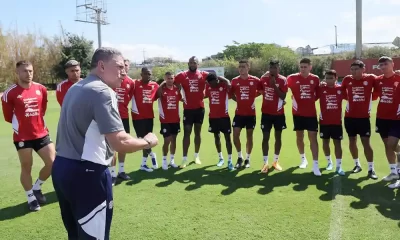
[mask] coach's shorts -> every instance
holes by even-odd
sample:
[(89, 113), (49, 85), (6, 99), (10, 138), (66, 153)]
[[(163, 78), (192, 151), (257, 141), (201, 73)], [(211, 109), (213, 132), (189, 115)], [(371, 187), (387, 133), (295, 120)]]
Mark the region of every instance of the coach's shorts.
[(342, 125), (320, 125), (320, 138), (323, 139), (343, 140), (343, 130)]
[(370, 119), (368, 118), (353, 118), (345, 117), (344, 120), (344, 125), (347, 133), (349, 137), (355, 137), (360, 134), (360, 137), (370, 137), (371, 133), (371, 128)]
[[(68, 239), (109, 239), (109, 235), (113, 212), (113, 201), (111, 176), (107, 166), (93, 163), (88, 161), (74, 160), (57, 156), (53, 164), (52, 171), (52, 178), (53, 184), (58, 200), (61, 213), (61, 217), (68, 234)], [(67, 240), (67, 237), (62, 238)]]
[(184, 109), (183, 114), (183, 122), (184, 126), (189, 125), (198, 124), (202, 124), (204, 119), (205, 112), (204, 108), (199, 108), (197, 109)]
[(276, 115), (262, 114), (261, 123), (261, 128), (263, 132), (270, 132), (273, 126), (276, 131), (282, 131), (282, 130), (287, 128), (286, 123), (285, 116), (284, 114), (280, 115)]
[(153, 118), (149, 119), (147, 119), (133, 120), (133, 126), (135, 131), (138, 138), (142, 138), (146, 136), (149, 133), (153, 132), (153, 124), (154, 126)]
[(28, 148), (32, 149), (37, 152), (42, 148), (48, 145), (52, 142), (49, 136), (49, 135), (44, 136), (44, 137), (32, 140), (22, 141), (18, 142), (14, 142), (15, 148), (16, 146), (17, 151), (22, 149), (26, 149)]
[(126, 133), (130, 133), (130, 127), (129, 118), (125, 118), (127, 119), (122, 119), (122, 124), (123, 122), (124, 129)]
[(239, 128), (254, 129), (256, 124), (256, 117), (254, 116), (245, 116), (235, 115), (232, 126), (234, 128)]
[(394, 126), (395, 128), (395, 124), (399, 124), (399, 120), (395, 120), (383, 119), (376, 118), (376, 132), (379, 133), (382, 139), (388, 138), (389, 134), (389, 133)]
[(226, 118), (209, 118), (209, 127), (208, 131), (211, 133), (219, 134), (220, 132), (224, 134), (229, 134), (232, 132), (231, 129), (231, 122), (229, 117), (224, 117)]
[(161, 123), (161, 127), (160, 134), (162, 134), (164, 138), (166, 138), (170, 136), (176, 136), (180, 131), (180, 124), (179, 122), (177, 123)]
[(309, 131), (313, 131), (318, 132), (318, 122), (317, 117), (309, 117), (297, 116), (293, 115), (294, 131), (305, 131), (305, 130)]

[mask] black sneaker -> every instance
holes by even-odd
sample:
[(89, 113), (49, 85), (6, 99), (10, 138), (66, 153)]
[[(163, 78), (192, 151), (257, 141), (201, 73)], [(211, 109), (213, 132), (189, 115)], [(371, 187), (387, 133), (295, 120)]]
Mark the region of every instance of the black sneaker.
[(39, 204), (37, 200), (35, 200), (29, 203), (28, 204), (30, 211), (39, 211), (41, 209)]
[(116, 177), (112, 177), (112, 186), (115, 186), (117, 178)]
[(352, 173), (358, 173), (362, 171), (362, 168), (360, 166), (356, 165), (353, 169)]
[(367, 175), (370, 179), (377, 180), (378, 178), (378, 177), (375, 172), (374, 170), (369, 170), (368, 173), (368, 175)]
[(241, 168), (243, 163), (243, 159), (242, 158), (238, 158), (237, 162), (235, 166), (236, 169), (240, 169)]
[(250, 168), (250, 161), (246, 159), (244, 162), (244, 167), (246, 168)]
[(117, 177), (123, 180), (130, 180), (131, 178), (124, 172), (120, 172), (122, 173), (119, 173)]
[(33, 193), (37, 200), (39, 204), (43, 204), (42, 205), (46, 203), (46, 197), (43, 195), (41, 190), (33, 190)]

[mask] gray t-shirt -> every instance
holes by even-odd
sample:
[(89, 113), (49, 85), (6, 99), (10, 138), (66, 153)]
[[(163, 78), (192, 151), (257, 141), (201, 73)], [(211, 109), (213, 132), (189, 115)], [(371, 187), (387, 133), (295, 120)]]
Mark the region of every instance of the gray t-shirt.
[(92, 74), (86, 78), (73, 85), (68, 91), (64, 99), (59, 120), (57, 133), (56, 146), (57, 155), (69, 159), (90, 161), (98, 164), (109, 165), (113, 157), (114, 151), (110, 146), (105, 138), (105, 134), (116, 132), (124, 130), (123, 124), (119, 114), (116, 93), (96, 76)]

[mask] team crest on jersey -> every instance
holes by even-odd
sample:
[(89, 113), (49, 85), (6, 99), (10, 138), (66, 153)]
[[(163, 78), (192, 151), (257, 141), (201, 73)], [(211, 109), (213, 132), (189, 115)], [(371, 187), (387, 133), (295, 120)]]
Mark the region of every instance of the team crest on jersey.
[(312, 80), (310, 80), (310, 84), (314, 84), (314, 81)]
[(38, 90), (36, 90), (36, 94), (39, 95), (41, 95), (41, 92)]
[(339, 90), (338, 89), (337, 94), (341, 94), (341, 90)]
[(321, 132), (320, 135), (320, 137), (323, 137), (324, 134)]
[(129, 90), (130, 86), (128, 83), (126, 86)]
[(223, 88), (221, 87), (218, 89), (221, 91), (223, 91)]
[(20, 148), (24, 147), (24, 142), (19, 142), (18, 145)]
[(252, 86), (254, 84), (251, 80), (250, 85)]
[(163, 131), (163, 133), (166, 133), (167, 131), (168, 130), (164, 128)]
[(369, 82), (365, 81), (362, 83), (366, 86), (369, 84), (367, 83)]

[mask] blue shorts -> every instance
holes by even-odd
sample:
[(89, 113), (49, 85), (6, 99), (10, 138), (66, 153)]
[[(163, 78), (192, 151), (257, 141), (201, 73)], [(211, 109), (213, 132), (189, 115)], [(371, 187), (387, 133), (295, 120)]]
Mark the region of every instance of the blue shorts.
[(57, 156), (53, 164), (52, 173), (52, 178), (55, 191), (58, 198), (63, 222), (68, 234), (68, 239), (103, 239), (108, 240), (112, 218), (113, 210), (112, 182), (110, 173), (107, 166), (101, 165), (86, 161), (81, 161), (69, 159)]

